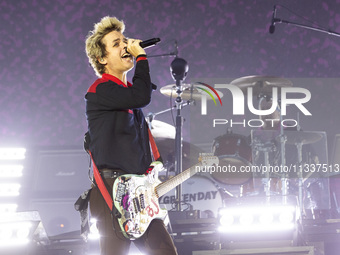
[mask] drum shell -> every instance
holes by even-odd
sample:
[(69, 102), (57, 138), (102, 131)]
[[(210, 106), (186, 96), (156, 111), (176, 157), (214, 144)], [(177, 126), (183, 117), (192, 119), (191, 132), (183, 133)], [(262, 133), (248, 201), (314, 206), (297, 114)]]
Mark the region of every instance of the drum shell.
[(220, 160), (220, 166), (226, 169), (231, 169), (234, 171), (218, 171), (211, 174), (211, 177), (217, 181), (224, 184), (235, 185), (239, 185), (244, 184), (252, 180), (252, 174), (250, 171), (246, 172), (242, 171), (241, 167), (250, 166), (252, 159), (252, 151), (248, 138), (239, 134), (229, 133), (222, 136), (215, 138), (212, 147), (212, 151), (215, 156), (219, 156)]

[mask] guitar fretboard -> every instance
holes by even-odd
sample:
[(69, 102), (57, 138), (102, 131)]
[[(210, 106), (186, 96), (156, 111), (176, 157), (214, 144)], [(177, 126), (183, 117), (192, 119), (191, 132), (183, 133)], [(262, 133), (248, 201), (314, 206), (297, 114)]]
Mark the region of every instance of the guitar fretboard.
[(183, 182), (188, 179), (192, 176), (197, 173), (197, 167), (202, 165), (199, 163), (195, 165), (186, 170), (172, 178), (156, 186), (155, 190), (159, 198), (165, 194)]

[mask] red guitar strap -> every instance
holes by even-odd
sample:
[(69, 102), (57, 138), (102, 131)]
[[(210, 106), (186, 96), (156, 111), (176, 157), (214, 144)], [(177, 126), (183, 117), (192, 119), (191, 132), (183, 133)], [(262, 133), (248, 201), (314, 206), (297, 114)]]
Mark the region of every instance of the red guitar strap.
[[(90, 155), (93, 167), (94, 178), (97, 186), (104, 199), (110, 210), (112, 213), (113, 205), (113, 201), (111, 196), (108, 191), (102, 178), (96, 165), (93, 160), (92, 153), (88, 150), (89, 155)], [(153, 137), (151, 133), (150, 129), (148, 129), (149, 136), (149, 140), (154, 160), (158, 160), (160, 158), (160, 154), (157, 147)]]
[(159, 152), (156, 144), (152, 134), (150, 130), (151, 129), (148, 129), (149, 137), (149, 141), (152, 152), (154, 159), (154, 161), (156, 161), (160, 158), (160, 154)]
[(90, 151), (88, 151), (91, 158), (92, 163), (93, 167), (94, 177), (96, 184), (108, 206), (111, 211), (112, 211), (113, 207), (113, 201), (111, 196), (108, 191), (102, 178), (97, 167), (94, 162), (92, 155)]

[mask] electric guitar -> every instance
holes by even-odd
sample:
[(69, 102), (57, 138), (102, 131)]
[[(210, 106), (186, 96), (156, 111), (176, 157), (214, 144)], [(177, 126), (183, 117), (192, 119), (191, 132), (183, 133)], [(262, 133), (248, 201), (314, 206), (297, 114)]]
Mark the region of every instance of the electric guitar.
[(114, 212), (117, 218), (122, 231), (125, 237), (132, 240), (141, 237), (147, 229), (153, 219), (165, 219), (168, 210), (160, 208), (158, 198), (165, 194), (195, 174), (200, 171), (202, 167), (208, 167), (218, 163), (218, 157), (211, 155), (213, 154), (201, 153), (197, 164), (168, 180), (162, 183), (158, 178), (158, 171), (163, 168), (162, 162), (153, 162), (150, 166), (151, 172), (146, 175), (142, 175), (128, 174), (119, 176), (115, 181), (113, 187)]

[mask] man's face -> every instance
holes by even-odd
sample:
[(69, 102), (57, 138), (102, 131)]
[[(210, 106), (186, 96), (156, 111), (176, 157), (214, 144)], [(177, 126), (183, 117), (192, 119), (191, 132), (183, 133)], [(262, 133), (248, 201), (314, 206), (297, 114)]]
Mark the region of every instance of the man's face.
[(132, 69), (134, 65), (132, 56), (126, 53), (127, 40), (122, 33), (116, 31), (112, 31), (103, 37), (102, 41), (106, 46), (107, 56), (102, 59), (105, 61), (99, 61), (103, 64), (106, 64), (106, 73), (119, 77), (124, 73)]

